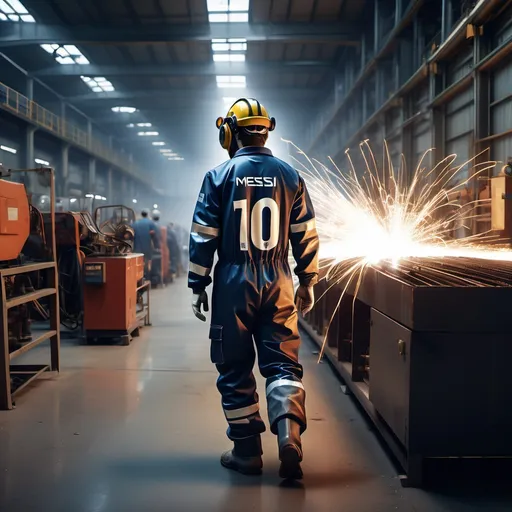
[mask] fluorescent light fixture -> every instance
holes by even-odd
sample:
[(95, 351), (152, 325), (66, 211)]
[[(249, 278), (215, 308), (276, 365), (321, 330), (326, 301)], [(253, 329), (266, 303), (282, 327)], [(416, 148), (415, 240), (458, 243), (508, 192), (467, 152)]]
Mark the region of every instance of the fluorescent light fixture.
[(158, 136), (159, 134), (159, 132), (155, 131), (141, 131), (143, 132), (138, 132), (137, 136)]
[(92, 82), (92, 78), (85, 76), (81, 76), (80, 78), (86, 83), (90, 82), (91, 80)]
[(18, 153), (17, 152), (17, 150), (13, 148), (4, 145), (0, 145), (0, 149), (7, 152), (14, 154)]
[(28, 14), (28, 11), (24, 6), (19, 0), (8, 0), (8, 2), (15, 12), (19, 14)]
[(155, 146), (165, 146), (165, 142), (160, 142), (160, 141), (158, 142), (152, 142), (152, 145)]
[(70, 55), (69, 54), (67, 50), (63, 47), (59, 47), (56, 51), (55, 53), (60, 56), (62, 57), (66, 57)]
[(132, 201), (135, 205), (137, 203), (137, 199), (133, 199)]
[(137, 123), (137, 126), (140, 127), (152, 127), (152, 123), (145, 122), (143, 123)]
[(243, 54), (225, 53), (214, 53), (213, 56), (213, 61), (216, 62), (245, 62), (245, 55)]
[(35, 158), (35, 163), (42, 165), (49, 166), (50, 164), (49, 162), (38, 158)]
[(185, 159), (182, 157), (172, 157), (167, 160), (174, 161), (182, 161)]
[(74, 203), (78, 200), (76, 198), (70, 198), (70, 203)]
[(155, 203), (153, 206), (154, 209), (157, 209), (158, 208), (158, 204)]
[(116, 106), (118, 107), (112, 107), (111, 110), (116, 113), (131, 113), (129, 114), (136, 112), (137, 109), (134, 107), (120, 106)]
[(88, 198), (94, 198), (94, 194), (86, 194), (85, 197)]
[(102, 198), (102, 196), (100, 195), (96, 195), (93, 197), (97, 200), (101, 200)]
[(217, 75), (216, 78), (217, 86), (220, 88), (246, 88), (246, 75)]
[(107, 199), (107, 198), (103, 196), (102, 195), (101, 200), (106, 201)]
[(164, 156), (168, 153), (172, 153), (173, 152), (172, 149), (160, 149), (160, 151)]

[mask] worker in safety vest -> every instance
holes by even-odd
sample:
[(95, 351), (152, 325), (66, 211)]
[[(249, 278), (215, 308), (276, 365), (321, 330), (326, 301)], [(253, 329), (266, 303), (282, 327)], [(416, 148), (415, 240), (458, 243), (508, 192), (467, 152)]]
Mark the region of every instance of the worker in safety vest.
[[(260, 434), (266, 430), (259, 412), (259, 402), (253, 370), (256, 346), (260, 372), (265, 377), (270, 430), (277, 435), (282, 478), (301, 478), (302, 449), (300, 436), (306, 428), (305, 392), (302, 380), (303, 370), (298, 360), (300, 342), (296, 304), (303, 315), (312, 309), (314, 302), (313, 286), (318, 276), (318, 239), (313, 208), (304, 182), (295, 169), (272, 155), (271, 151), (264, 147), (269, 133), (275, 126), (275, 120), (257, 100), (244, 98), (236, 101), (225, 116), (217, 120), (220, 144), (229, 152), (230, 159), (206, 174), (195, 208), (190, 243), (189, 286), (193, 292), (193, 312), (200, 320), (207, 321), (202, 311), (208, 311), (208, 298), (205, 290), (212, 280), (210, 276), (216, 250), (218, 255), (213, 288), (213, 306), (210, 332), (212, 361), (219, 371), (218, 388), (222, 396), (222, 405), (228, 424), (227, 436), (234, 442), (234, 448), (221, 456), (222, 465), (246, 474), (260, 474), (262, 467)], [(295, 299), (291, 272), (288, 263), (289, 242), (297, 265), (295, 271), (300, 283)]]

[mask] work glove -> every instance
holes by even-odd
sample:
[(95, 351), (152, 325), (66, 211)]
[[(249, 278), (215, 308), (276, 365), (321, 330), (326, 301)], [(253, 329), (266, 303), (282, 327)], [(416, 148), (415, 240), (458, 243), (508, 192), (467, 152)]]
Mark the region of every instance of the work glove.
[(313, 286), (300, 285), (297, 290), (295, 298), (296, 307), (301, 313), (304, 316), (312, 310), (315, 302), (314, 291)]
[(204, 314), (203, 314), (201, 310), (202, 306), (205, 312), (209, 312), (208, 300), (208, 296), (205, 290), (200, 292), (193, 294), (192, 305), (193, 312), (196, 317), (201, 321), (206, 322), (206, 318)]

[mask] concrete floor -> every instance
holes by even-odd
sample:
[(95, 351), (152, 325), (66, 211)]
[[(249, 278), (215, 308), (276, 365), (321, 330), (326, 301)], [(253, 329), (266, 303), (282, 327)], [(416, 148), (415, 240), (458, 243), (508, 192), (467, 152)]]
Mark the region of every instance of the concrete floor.
[[(303, 485), (295, 488), (280, 487), (275, 439), (269, 432), (264, 435), (264, 473), (262, 477), (246, 477), (231, 472), (218, 465), (219, 453), (229, 447), (219, 397), (215, 386), (216, 372), (210, 363), (206, 326), (192, 317), (185, 283), (183, 279), (168, 289), (153, 291), (153, 325), (129, 346), (80, 346), (72, 341), (62, 341), (62, 374), (42, 378), (18, 398), (16, 411), (0, 412), (0, 512), (84, 512), (263, 511), (267, 512), (332, 511), (368, 512), (407, 511), (512, 511), (510, 492), (488, 488), (429, 492), (401, 487), (395, 469), (371, 429), (350, 398), (341, 393), (339, 383), (327, 365), (317, 365), (308, 341), (303, 345), (302, 358), (305, 367), (309, 428), (304, 437), (305, 460)], [(29, 360), (41, 359), (42, 352), (30, 354)]]

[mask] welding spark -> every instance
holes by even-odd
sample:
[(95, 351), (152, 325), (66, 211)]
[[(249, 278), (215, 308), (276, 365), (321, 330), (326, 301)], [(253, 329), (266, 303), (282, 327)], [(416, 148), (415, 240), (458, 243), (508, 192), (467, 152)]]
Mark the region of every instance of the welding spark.
[[(343, 171), (330, 159), (330, 167), (310, 158), (290, 141), (286, 141), (295, 148), (297, 155), (294, 159), (298, 170), (305, 180), (316, 211), (317, 228), (320, 239), (320, 255), (325, 276), (331, 287), (343, 282), (343, 290), (338, 305), (350, 286), (357, 292), (367, 267), (389, 264), (396, 268), (410, 258), (473, 258), (512, 261), (512, 252), (487, 245), (495, 238), (489, 232), (457, 238), (452, 237), (455, 228), (468, 230), (484, 200), (469, 200), (462, 206), (460, 197), (472, 180), (494, 168), (497, 162), (478, 163), (477, 157), (455, 166), (457, 155), (450, 155), (431, 168), (426, 165), (433, 151), (425, 152), (414, 171), (408, 174), (403, 156), (398, 166), (393, 165), (387, 145), (384, 143), (384, 154), (380, 167), (368, 141), (360, 143), (359, 152), (354, 158), (347, 150), (348, 169)], [(472, 173), (468, 179), (466, 170), (472, 166)], [(319, 356), (323, 355), (326, 340)]]

